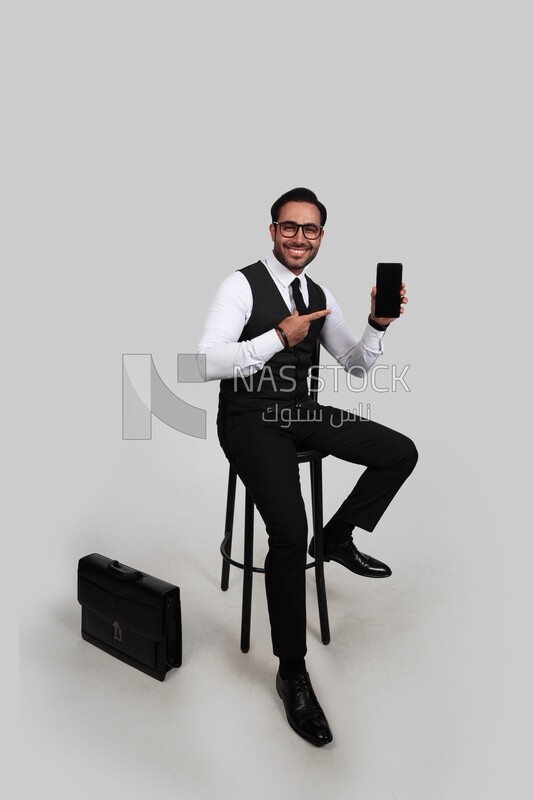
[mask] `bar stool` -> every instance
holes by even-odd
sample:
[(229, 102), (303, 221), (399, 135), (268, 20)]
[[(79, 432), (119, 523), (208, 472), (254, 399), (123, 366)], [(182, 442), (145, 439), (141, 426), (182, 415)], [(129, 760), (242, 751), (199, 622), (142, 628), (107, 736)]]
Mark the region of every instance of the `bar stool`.
[[(254, 519), (255, 506), (251, 494), (246, 489), (245, 502), (244, 541), (244, 563), (239, 562), (231, 558), (237, 474), (234, 468), (230, 463), (226, 508), (225, 530), (220, 550), (223, 559), (221, 581), (221, 588), (224, 592), (228, 589), (230, 564), (243, 570), (243, 585), (240, 646), (243, 653), (248, 653), (250, 644), (250, 634), (253, 573), (265, 573), (264, 568), (253, 565)], [(324, 573), (322, 528), (323, 529), (322, 459), (327, 455), (318, 450), (301, 448), (297, 450), (298, 463), (309, 463), (310, 469), (312, 512), (312, 521), (315, 549), (315, 560), (307, 563), (306, 570), (314, 567), (316, 584), (321, 636), (322, 644), (327, 645), (330, 641), (330, 634)], [(310, 395), (315, 401), (318, 393), (318, 380), (311, 367), (310, 374)], [(312, 360), (313, 367), (319, 364), (319, 347), (317, 343)]]

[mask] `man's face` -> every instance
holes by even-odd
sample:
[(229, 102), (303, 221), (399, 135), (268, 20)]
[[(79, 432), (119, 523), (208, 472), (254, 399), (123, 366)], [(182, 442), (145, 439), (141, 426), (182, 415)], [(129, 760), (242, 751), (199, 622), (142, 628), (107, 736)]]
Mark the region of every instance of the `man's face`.
[[(313, 240), (305, 238), (302, 228), (298, 228), (297, 233), (289, 238), (282, 235), (279, 225), (271, 224), (269, 228), (274, 245), (273, 252), (278, 261), (297, 275), (316, 257), (325, 231), (321, 230), (319, 237)], [(303, 202), (288, 202), (281, 208), (278, 219), (278, 223), (291, 221), (298, 224), (311, 224), (320, 226), (320, 211), (314, 204)]]

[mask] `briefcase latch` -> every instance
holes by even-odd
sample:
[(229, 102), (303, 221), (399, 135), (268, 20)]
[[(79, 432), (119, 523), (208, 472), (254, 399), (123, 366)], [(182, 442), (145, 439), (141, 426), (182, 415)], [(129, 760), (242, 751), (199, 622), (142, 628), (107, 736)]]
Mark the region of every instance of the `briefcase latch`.
[(113, 624), (114, 638), (114, 640), (121, 642), (121, 629), (119, 624), (116, 620)]

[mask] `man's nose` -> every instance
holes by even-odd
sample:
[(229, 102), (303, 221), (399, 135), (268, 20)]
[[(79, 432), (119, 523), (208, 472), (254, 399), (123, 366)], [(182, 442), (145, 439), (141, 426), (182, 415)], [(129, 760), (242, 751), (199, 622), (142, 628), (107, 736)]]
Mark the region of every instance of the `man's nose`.
[(303, 228), (299, 227), (296, 234), (294, 235), (293, 240), (297, 243), (299, 244), (304, 243), (307, 241), (303, 233)]

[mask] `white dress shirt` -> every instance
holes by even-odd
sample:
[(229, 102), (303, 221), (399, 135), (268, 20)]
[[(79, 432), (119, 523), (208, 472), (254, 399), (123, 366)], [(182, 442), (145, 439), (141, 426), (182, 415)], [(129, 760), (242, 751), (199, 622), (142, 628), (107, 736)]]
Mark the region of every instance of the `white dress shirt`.
[[(205, 380), (218, 380), (234, 377), (235, 368), (240, 367), (239, 375), (248, 376), (263, 368), (266, 362), (284, 347), (274, 328), (248, 341), (238, 341), (244, 327), (251, 315), (253, 307), (253, 297), (250, 285), (243, 273), (235, 271), (222, 282), (209, 309), (203, 334), (197, 352), (206, 356)], [(321, 344), (346, 371), (356, 366), (369, 370), (383, 351), (383, 333), (366, 323), (361, 340), (357, 340), (348, 326), (337, 302), (329, 290), (322, 286), (326, 299), (326, 307), (332, 312), (325, 317), (319, 340)], [(263, 260), (287, 306), (287, 316), (296, 310), (290, 285), (296, 276), (272, 255)], [(305, 270), (299, 276), (303, 300), (308, 306), (309, 294)]]

